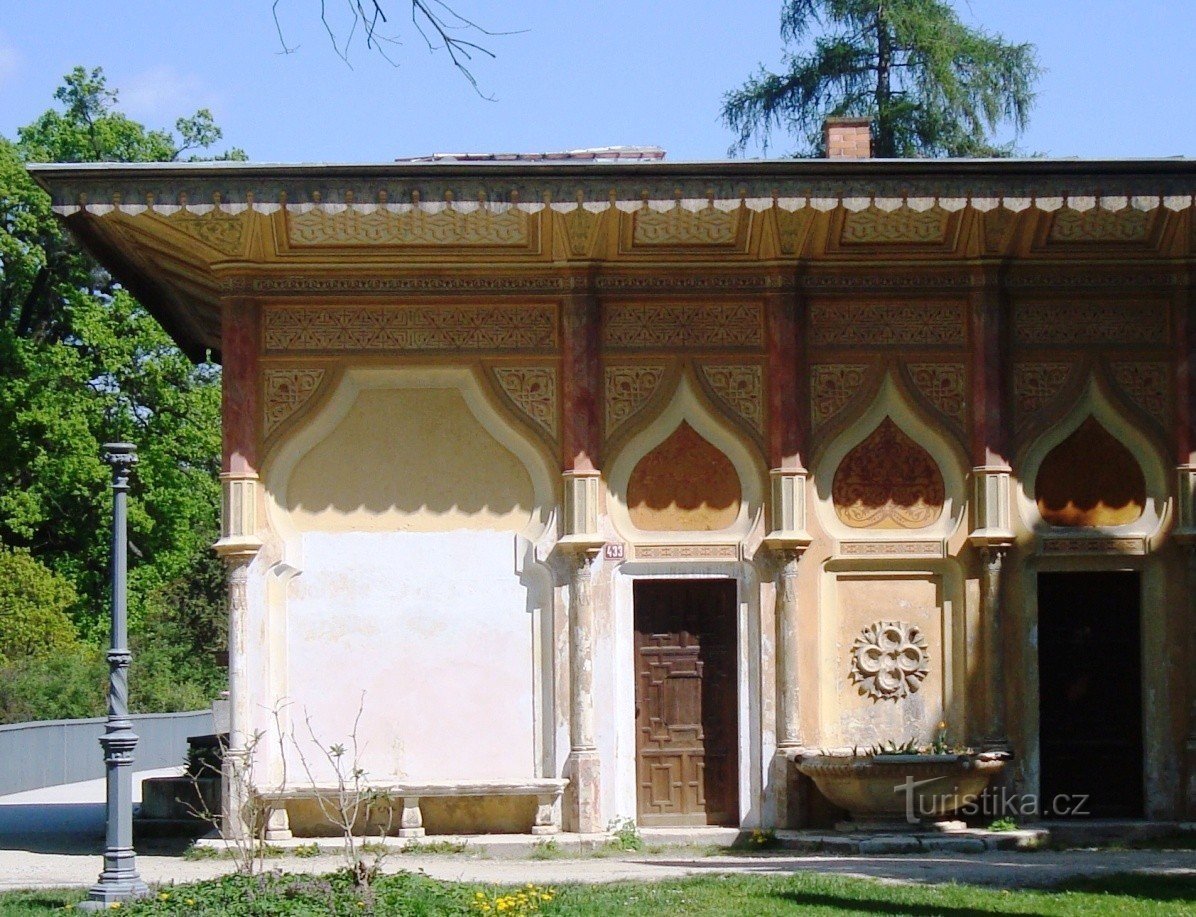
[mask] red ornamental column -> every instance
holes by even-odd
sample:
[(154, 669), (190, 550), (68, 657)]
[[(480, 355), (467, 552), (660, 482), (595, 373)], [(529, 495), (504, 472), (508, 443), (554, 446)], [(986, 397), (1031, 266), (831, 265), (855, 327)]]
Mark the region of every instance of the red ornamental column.
[(247, 756), (252, 732), (252, 687), (247, 676), (249, 616), (248, 586), (250, 566), (262, 544), (258, 534), (258, 471), (260, 307), (250, 299), (226, 298), (222, 305), (221, 361), (222, 365), (222, 530), (215, 549), (225, 562), (229, 620), (228, 629), (230, 708), (229, 738), (225, 758), (222, 832), (226, 837), (237, 836), (248, 830), (243, 815), (248, 789), (245, 778), (249, 770)]
[(775, 654), (777, 750), (772, 764), (779, 825), (786, 827), (796, 826), (798, 817), (795, 762), (802, 752), (798, 659), (799, 634), (798, 571), (800, 559), (810, 541), (805, 522), (806, 462), (809, 432), (808, 362), (806, 353), (805, 308), (795, 292), (788, 290), (767, 295), (764, 301), (767, 341), (768, 440), (771, 490), (771, 527), (765, 543), (778, 558), (775, 603)]
[(1002, 590), (1002, 566), (1014, 540), (1011, 511), (1012, 472), (1009, 461), (1008, 413), (1003, 384), (1008, 375), (1008, 348), (1006, 344), (1006, 310), (998, 267), (984, 267), (975, 275), (968, 305), (971, 375), (973, 491), (972, 512), (975, 525), (969, 537), (973, 545), (979, 549), (981, 564), (981, 624), (985, 679), (984, 746), (993, 751), (1006, 751), (1009, 745), (1005, 720), (1004, 637)]
[(583, 834), (604, 831), (601, 804), (600, 764), (596, 742), (594, 709), (593, 652), (596, 608), (592, 583), (593, 566), (602, 545), (598, 522), (601, 481), (599, 458), (601, 432), (599, 414), (603, 396), (600, 354), (600, 305), (594, 293), (587, 291), (567, 295), (562, 302), (561, 330), (562, 370), (562, 440), (564, 456), (564, 534), (559, 547), (570, 558), (569, 591), (570, 755), (567, 770), (570, 781), (564, 816), (569, 829)]

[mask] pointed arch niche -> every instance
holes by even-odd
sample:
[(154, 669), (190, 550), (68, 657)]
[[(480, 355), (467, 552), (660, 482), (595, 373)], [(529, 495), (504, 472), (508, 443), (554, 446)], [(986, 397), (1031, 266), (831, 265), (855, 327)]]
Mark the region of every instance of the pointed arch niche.
[(1018, 503), (1027, 528), (1047, 535), (1074, 536), (1105, 534), (1150, 537), (1160, 528), (1167, 507), (1168, 477), (1164, 463), (1150, 438), (1114, 405), (1095, 378), (1090, 379), (1068, 414), (1033, 441), (1022, 459)]
[(869, 541), (945, 540), (957, 527), (964, 508), (964, 479), (962, 460), (951, 440), (923, 417), (890, 374), (886, 374), (870, 406), (826, 447), (816, 464), (817, 515), (824, 530), (842, 542)]
[(608, 514), (620, 535), (634, 542), (724, 542), (743, 539), (759, 520), (762, 511), (764, 468), (753, 450), (701, 400), (688, 374), (681, 375), (671, 400), (656, 418), (625, 443), (610, 466)]

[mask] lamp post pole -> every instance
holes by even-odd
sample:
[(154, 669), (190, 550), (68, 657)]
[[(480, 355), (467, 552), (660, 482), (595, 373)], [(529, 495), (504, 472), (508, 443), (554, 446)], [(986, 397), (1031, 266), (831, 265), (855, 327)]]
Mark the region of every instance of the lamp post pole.
[(112, 467), (113, 513), (113, 532), (111, 564), (112, 605), (111, 649), (108, 655), (110, 674), (108, 717), (105, 733), (99, 740), (104, 751), (107, 785), (107, 821), (104, 866), (97, 883), (89, 889), (88, 899), (79, 906), (87, 910), (102, 910), (117, 902), (148, 894), (148, 889), (137, 870), (132, 834), (132, 774), (133, 752), (138, 740), (128, 717), (128, 668), (131, 661), (127, 638), (127, 497), (131, 470), (137, 461), (136, 448), (132, 443), (109, 443), (104, 445), (104, 459)]

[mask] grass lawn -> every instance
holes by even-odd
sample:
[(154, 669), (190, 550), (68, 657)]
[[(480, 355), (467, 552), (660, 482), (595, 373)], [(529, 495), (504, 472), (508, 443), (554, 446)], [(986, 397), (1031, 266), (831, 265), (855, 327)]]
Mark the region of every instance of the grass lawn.
[[(439, 882), (412, 873), (381, 877), (368, 892), (354, 888), (346, 873), (315, 877), (273, 874), (254, 878), (236, 876), (185, 886), (165, 887), (150, 899), (122, 907), (118, 912), (139, 915), (254, 915), (466, 915), (664, 915), (819, 915), (874, 914), (960, 917), (983, 914), (1060, 915), (1196, 915), (1196, 878), (1123, 875), (1074, 882), (1049, 890), (1005, 890), (959, 885), (909, 885), (818, 874), (707, 877), (663, 882), (511, 889)], [(82, 892), (14, 892), (0, 895), (0, 917), (23, 917), (71, 906)]]

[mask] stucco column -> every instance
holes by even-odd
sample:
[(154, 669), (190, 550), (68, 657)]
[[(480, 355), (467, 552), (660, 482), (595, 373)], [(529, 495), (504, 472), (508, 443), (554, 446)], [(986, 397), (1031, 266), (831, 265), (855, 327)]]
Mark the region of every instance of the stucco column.
[(1002, 585), (1001, 578), (1003, 563), (1009, 548), (1004, 545), (997, 544), (981, 548), (981, 612), (984, 667), (987, 674), (985, 692), (985, 722), (984, 747), (988, 750), (1007, 751), (1010, 747), (1005, 722), (1004, 635), (1001, 591)]
[(226, 837), (239, 835), (246, 830), (244, 815), (251, 768), (249, 757), (253, 744), (253, 686), (248, 674), (248, 637), (250, 630), (249, 575), (251, 565), (262, 544), (258, 532), (258, 402), (259, 308), (252, 301), (232, 298), (224, 300), (222, 316), (222, 427), (223, 451), (221, 539), (213, 546), (226, 564), (230, 710), (229, 736), (224, 755), (223, 792), (221, 830)]
[(594, 608), (592, 576), (598, 549), (588, 548), (573, 553), (569, 584), (570, 740), (571, 745), (569, 774), (572, 805), (570, 814), (571, 828), (578, 833), (598, 833), (604, 829), (601, 817), (600, 784), (600, 768), (595, 733), (594, 696)]

